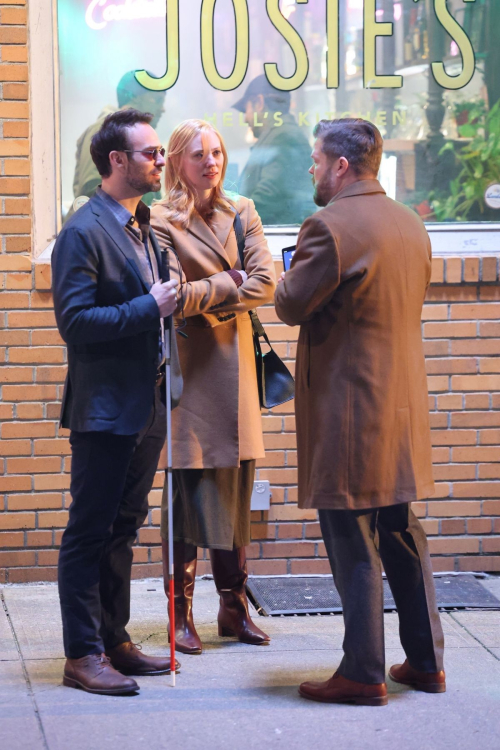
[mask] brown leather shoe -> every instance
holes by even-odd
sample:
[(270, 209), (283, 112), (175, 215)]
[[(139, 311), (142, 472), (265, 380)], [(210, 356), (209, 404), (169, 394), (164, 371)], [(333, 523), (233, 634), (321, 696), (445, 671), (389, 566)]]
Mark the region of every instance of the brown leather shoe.
[[(138, 646), (129, 641), (118, 645), (115, 647), (106, 651), (106, 655), (110, 660), (114, 668), (123, 674), (143, 676), (162, 674), (170, 674), (171, 670), (170, 659), (165, 657), (154, 657), (143, 654)], [(176, 673), (179, 668), (179, 664), (176, 660)]]
[(259, 628), (252, 620), (248, 610), (248, 603), (245, 586), (248, 577), (247, 572), (245, 548), (229, 550), (210, 549), (210, 555), (213, 575), (217, 590), (220, 596), (220, 606), (218, 616), (218, 635), (224, 637), (237, 637), (240, 642), (255, 645), (269, 645), (270, 637)]
[(327, 703), (344, 703), (360, 705), (377, 706), (387, 705), (388, 701), (386, 683), (366, 684), (352, 681), (336, 673), (330, 679), (324, 682), (305, 682), (300, 685), (299, 692), (302, 697), (312, 700)]
[[(174, 597), (175, 619), (175, 650), (190, 655), (202, 653), (202, 644), (195, 627), (192, 612), (192, 605), (197, 563), (197, 550), (196, 546), (182, 542), (174, 542)], [(165, 594), (169, 597), (168, 582), (168, 543), (162, 539), (162, 550)], [(168, 639), (170, 643), (170, 622), (168, 628)]]
[(445, 674), (444, 670), (432, 673), (421, 672), (413, 669), (409, 664), (407, 659), (403, 664), (397, 664), (392, 666), (389, 671), (389, 677), (395, 682), (411, 686), (418, 690), (429, 693), (442, 693), (446, 692), (446, 687)]
[(77, 659), (67, 659), (64, 669), (63, 684), (69, 687), (78, 688), (88, 692), (107, 695), (119, 695), (139, 692), (139, 686), (133, 679), (126, 677), (115, 669), (105, 654), (93, 654)]

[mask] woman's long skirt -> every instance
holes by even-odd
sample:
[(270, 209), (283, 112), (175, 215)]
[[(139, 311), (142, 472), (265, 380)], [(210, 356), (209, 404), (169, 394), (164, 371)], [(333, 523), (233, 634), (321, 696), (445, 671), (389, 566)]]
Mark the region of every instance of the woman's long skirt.
[[(173, 469), (173, 511), (174, 541), (182, 541), (203, 548), (230, 550), (248, 545), (250, 541), (250, 504), (255, 473), (256, 460), (242, 460), (239, 468), (202, 469)], [(167, 495), (165, 486), (162, 500), (161, 535), (165, 540), (168, 534), (167, 513)]]

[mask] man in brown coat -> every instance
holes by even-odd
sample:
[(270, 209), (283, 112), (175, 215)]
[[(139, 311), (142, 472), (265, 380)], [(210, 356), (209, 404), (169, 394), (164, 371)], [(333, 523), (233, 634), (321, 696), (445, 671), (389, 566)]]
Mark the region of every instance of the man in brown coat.
[(426, 378), (420, 324), (422, 306), (431, 271), (431, 251), (428, 235), (416, 213), (387, 197), (377, 178), (382, 154), (382, 138), (375, 125), (359, 119), (323, 120), (316, 126), (312, 172), (315, 204), (325, 208), (304, 221), (291, 267), (282, 277), (276, 293), (276, 311), (285, 324), (301, 326), (297, 353), (296, 400), (300, 508), (319, 508), (319, 519), (337, 589), (341, 597), (345, 623), (344, 656), (336, 673), (327, 682), (304, 682), (299, 689), (302, 696), (324, 702), (347, 702), (381, 706), (387, 703), (384, 655), (382, 561), (399, 613), (401, 642), (407, 657), (403, 665), (394, 665), (389, 672), (391, 679), (427, 692), (444, 692), (443, 635), (436, 603), (430, 559), (425, 535), (409, 503), (433, 494), (433, 486)]

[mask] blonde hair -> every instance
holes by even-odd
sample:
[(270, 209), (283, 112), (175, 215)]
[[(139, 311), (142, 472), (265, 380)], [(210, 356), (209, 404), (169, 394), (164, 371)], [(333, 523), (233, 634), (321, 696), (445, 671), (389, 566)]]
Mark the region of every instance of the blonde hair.
[(183, 228), (187, 226), (195, 208), (195, 192), (186, 179), (182, 172), (182, 160), (188, 146), (196, 135), (212, 132), (219, 138), (224, 159), (219, 183), (213, 189), (211, 199), (211, 209), (219, 208), (224, 209), (230, 208), (235, 204), (223, 193), (223, 184), (228, 162), (228, 157), (224, 142), (219, 132), (207, 121), (196, 119), (189, 119), (180, 123), (174, 130), (169, 140), (165, 171), (165, 182), (166, 196), (159, 202), (166, 208), (166, 217), (168, 221)]

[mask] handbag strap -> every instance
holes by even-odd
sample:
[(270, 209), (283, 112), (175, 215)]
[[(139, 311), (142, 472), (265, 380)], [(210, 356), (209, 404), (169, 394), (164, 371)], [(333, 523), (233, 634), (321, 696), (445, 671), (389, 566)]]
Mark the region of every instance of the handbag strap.
[[(237, 242), (240, 261), (242, 270), (245, 270), (244, 254), (245, 240), (240, 216), (237, 210), (235, 209), (235, 215), (233, 225)], [(262, 337), (271, 349), (273, 348), (262, 324), (255, 310), (249, 310), (249, 315), (251, 319), (254, 333), (258, 338)]]

